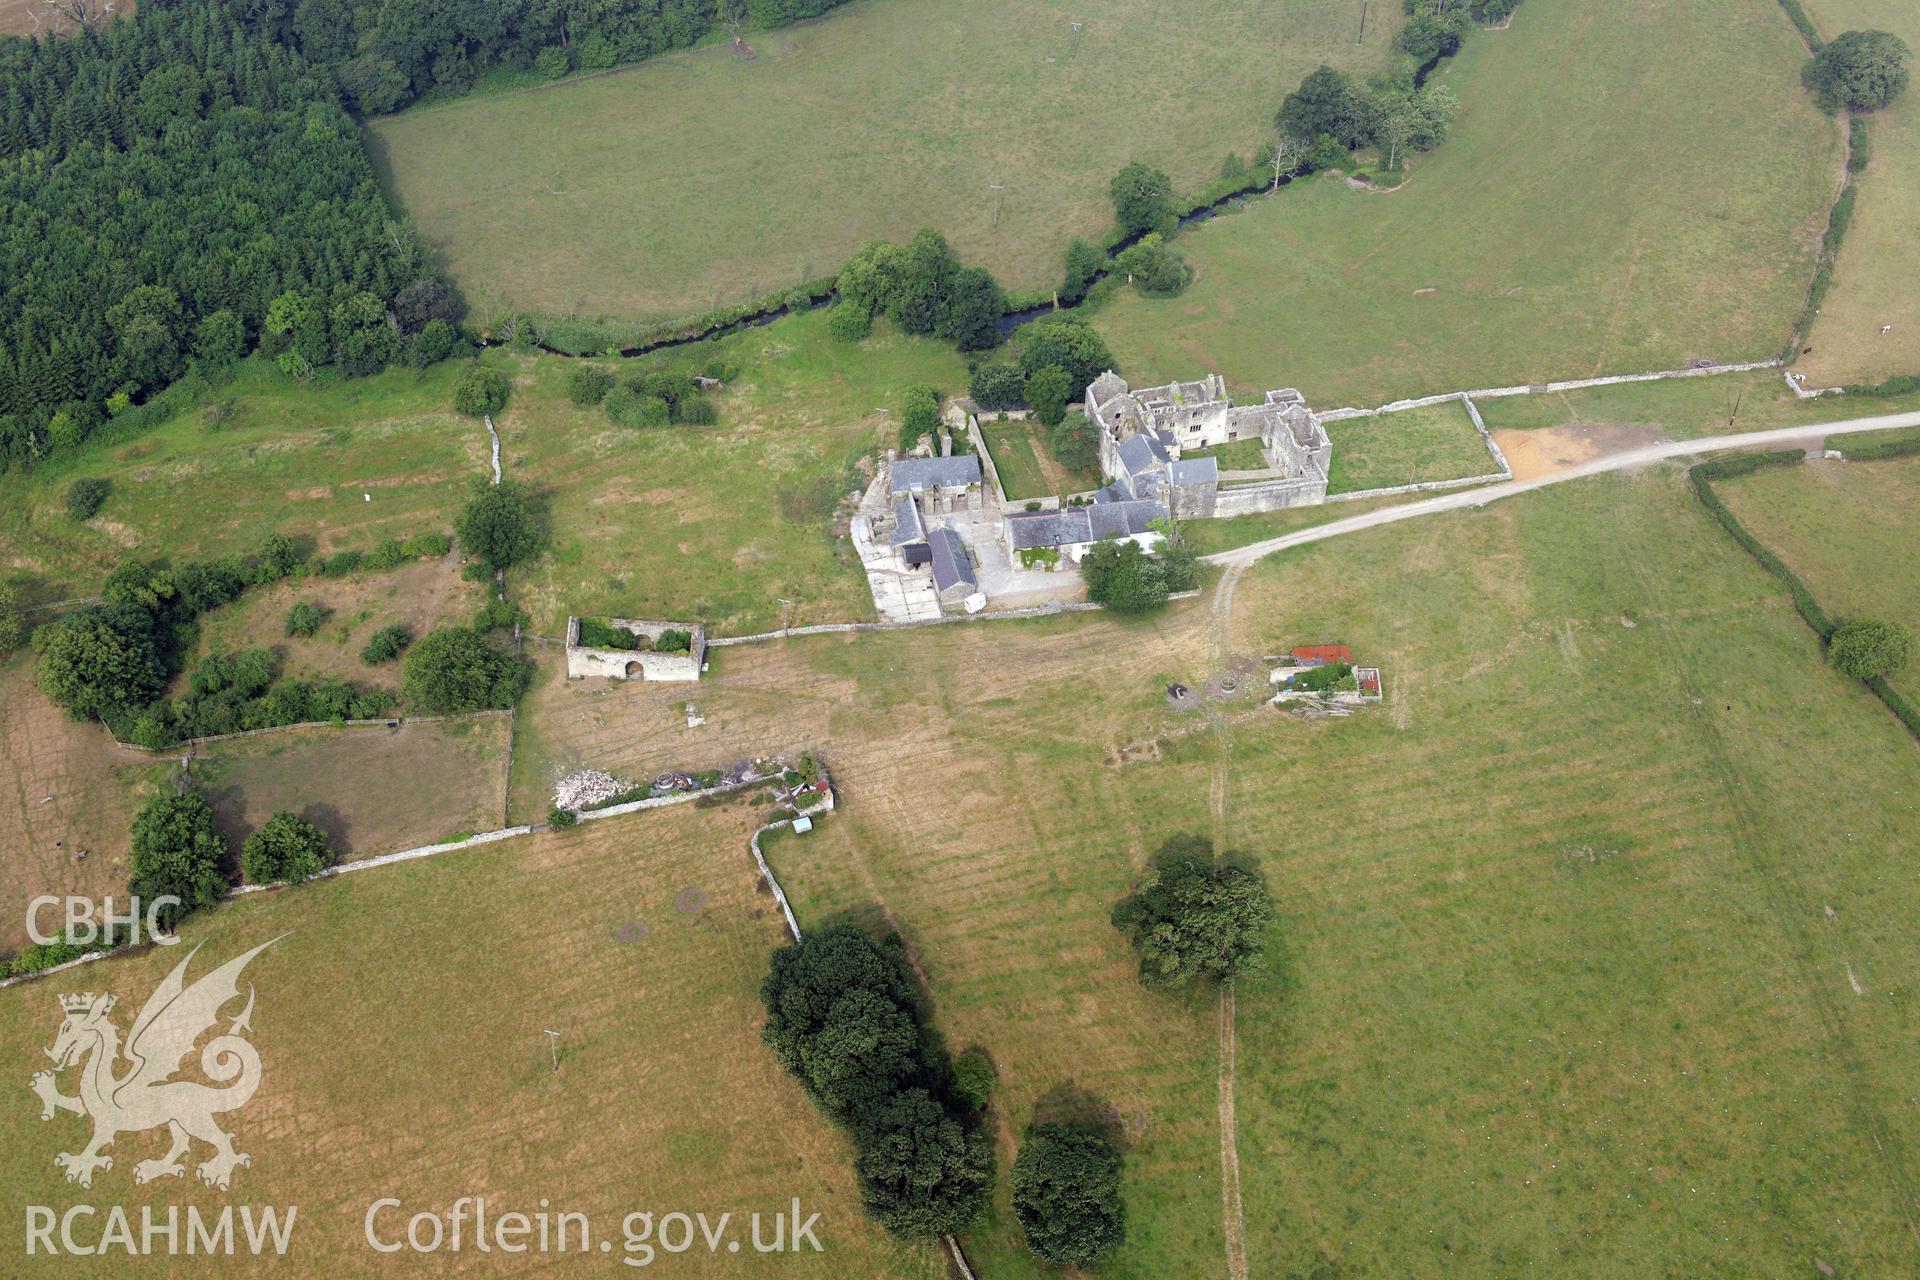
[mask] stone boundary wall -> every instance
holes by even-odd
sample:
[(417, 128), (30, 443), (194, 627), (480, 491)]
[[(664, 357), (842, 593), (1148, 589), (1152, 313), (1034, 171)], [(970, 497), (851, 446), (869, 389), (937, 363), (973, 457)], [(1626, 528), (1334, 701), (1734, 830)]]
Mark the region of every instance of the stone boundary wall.
[(1219, 488), (1215, 494), (1214, 518), (1226, 518), (1312, 505), (1325, 500), (1324, 482), (1309, 477)]
[[(310, 878), (317, 881), (366, 870), (441, 855), (523, 836), (548, 828), (546, 822), (508, 827), (449, 842), (436, 843), (343, 863), (336, 863)], [(765, 783), (773, 774), (629, 803), (598, 810), (581, 811), (578, 815), (581, 820), (608, 817), (692, 802), (709, 795), (722, 794)], [(126, 953), (128, 946), (97, 951), (45, 969), (0, 980), (0, 988), (33, 981), (103, 957)], [(232, 886), (225, 898), (229, 900), (268, 890), (288, 887), (283, 881), (269, 884)], [(834, 806), (831, 790), (823, 802), (801, 812), (808, 814), (831, 811)], [(775, 885), (776, 896), (785, 898)]]
[(310, 721), (189, 739), (163, 748), (151, 748), (113, 738), (115, 746), (152, 755), (169, 755), (182, 748), (196, 748), (203, 745), (237, 740), (279, 733), (324, 728), (384, 727), (390, 724), (402, 725), (452, 722), (514, 715), (513, 709), (489, 709), (478, 711), (435, 716), (392, 716), (373, 719), (351, 719), (340, 721)]
[(815, 624), (744, 636), (714, 637), (708, 640), (708, 648), (726, 647), (808, 635), (895, 631), (986, 620), (1049, 617), (1061, 614), (1098, 611), (1102, 606), (1085, 602), (1070, 602), (1051, 605), (1008, 610), (986, 611), (970, 615), (944, 615), (938, 618), (922, 620)]
[[(1512, 480), (1513, 474), (1510, 463), (1491, 435), (1472, 397), (1482, 392), (1461, 392), (1399, 403), (1372, 410), (1345, 409), (1332, 411), (1321, 418), (1339, 421), (1382, 416), (1412, 408), (1425, 407), (1456, 401), (1461, 404), (1499, 470), (1493, 473), (1328, 495), (1325, 500), (1329, 503), (1452, 489)], [(1642, 381), (1669, 375), (1623, 375), (1603, 382)]]
[(1683, 378), (1694, 378), (1779, 368), (1782, 362), (1777, 358), (1764, 361), (1713, 365), (1697, 368), (1557, 381), (1540, 384), (1466, 390), (1398, 401), (1372, 409), (1342, 408), (1318, 412), (1321, 421), (1336, 421), (1440, 404), (1453, 399), (1500, 398), (1577, 390), (1597, 387)]

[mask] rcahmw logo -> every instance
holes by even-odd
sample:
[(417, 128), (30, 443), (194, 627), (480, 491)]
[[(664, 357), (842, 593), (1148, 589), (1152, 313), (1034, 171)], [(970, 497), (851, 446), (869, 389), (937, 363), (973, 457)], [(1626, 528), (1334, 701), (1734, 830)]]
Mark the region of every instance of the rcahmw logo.
[[(92, 1136), (79, 1150), (54, 1156), (67, 1181), (89, 1189), (97, 1173), (112, 1170), (115, 1159), (104, 1152), (121, 1137), (165, 1126), (170, 1144), (164, 1154), (133, 1165), (135, 1183), (183, 1176), (196, 1142), (212, 1148), (195, 1166), (196, 1177), (210, 1187), (228, 1190), (236, 1169), (252, 1165), (215, 1118), (245, 1106), (262, 1080), (259, 1053), (248, 1039), (255, 995), (249, 986), (244, 1007), (220, 1030), (221, 1010), (240, 997), (240, 973), (277, 938), (250, 950), (189, 984), (184, 977), (198, 947), (177, 965), (148, 998), (123, 1039), (111, 1015), (117, 1002), (111, 994), (70, 994), (59, 997), (63, 1017), (53, 1044), (44, 1051), (55, 1066), (33, 1074), (29, 1086), (41, 1101), (43, 1122), (65, 1111), (92, 1120)], [(232, 1253), (237, 1246), (256, 1254), (287, 1249), (298, 1208), (240, 1207), (237, 1222), (233, 1205), (209, 1217), (193, 1207), (142, 1208), (138, 1226), (124, 1207), (79, 1205), (59, 1211), (47, 1206), (27, 1206), (27, 1253)], [(208, 1031), (216, 1032), (198, 1052), (199, 1071), (214, 1084), (174, 1078)], [(71, 1069), (77, 1074), (77, 1094), (60, 1093), (58, 1077)]]

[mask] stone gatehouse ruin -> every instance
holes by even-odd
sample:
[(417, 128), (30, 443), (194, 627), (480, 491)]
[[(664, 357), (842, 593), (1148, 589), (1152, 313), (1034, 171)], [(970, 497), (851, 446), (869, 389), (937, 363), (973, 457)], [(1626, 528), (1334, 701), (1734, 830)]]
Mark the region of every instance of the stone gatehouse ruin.
[[(1164, 504), (1176, 519), (1223, 517), (1319, 503), (1326, 497), (1332, 447), (1321, 421), (1295, 389), (1270, 390), (1260, 406), (1233, 406), (1221, 375), (1209, 374), (1199, 380), (1136, 390), (1110, 369), (1086, 388), (1085, 410), (1097, 433), (1102, 477), (1109, 482), (1095, 501), (1152, 501)], [(1259, 440), (1264, 468), (1222, 474), (1214, 457), (1186, 458), (1182, 455), (1245, 440)]]
[[(617, 618), (607, 619), (568, 617), (565, 647), (568, 679), (595, 677), (660, 681), (698, 681), (704, 664), (706, 645), (705, 627), (697, 622), (675, 622)], [(676, 647), (684, 635), (686, 648)]]

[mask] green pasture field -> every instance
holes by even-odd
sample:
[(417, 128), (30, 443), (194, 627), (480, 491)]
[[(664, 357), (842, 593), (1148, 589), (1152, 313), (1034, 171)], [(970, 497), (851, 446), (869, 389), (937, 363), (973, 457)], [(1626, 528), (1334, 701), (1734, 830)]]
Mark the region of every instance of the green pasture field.
[[(472, 478), (487, 471), (488, 444), (484, 425), (453, 413), (449, 405), (461, 368), (449, 362), (424, 371), (399, 370), (321, 385), (297, 383), (258, 357), (242, 364), (236, 377), (194, 408), (131, 441), (91, 443), (77, 454), (58, 455), (29, 472), (0, 476), (0, 546), (6, 547), (4, 568), (25, 582), (29, 599), (49, 600), (93, 595), (111, 568), (125, 555), (178, 558), (254, 550), (269, 533), (281, 531), (321, 550), (369, 549), (382, 538), (448, 530)], [(112, 491), (97, 517), (76, 525), (62, 503), (65, 488), (80, 475), (107, 479)]]
[[(1920, 539), (1920, 458), (1857, 462), (1810, 461), (1800, 466), (1773, 469), (1715, 483), (1715, 488), (1742, 523), (1797, 574), (1836, 623), (1861, 616), (1901, 622), (1920, 633), (1920, 558), (1909, 553)], [(1920, 700), (1920, 667), (1910, 667), (1888, 681), (1911, 700)]]
[(1052, 288), (1072, 236), (1101, 237), (1112, 221), (1107, 181), (1136, 157), (1165, 170), (1183, 191), (1216, 179), (1227, 151), (1255, 152), (1284, 93), (1322, 61), (1370, 73), (1385, 65), (1399, 7), (1374, 4), (1359, 45), (1363, 0), (1271, 0), (1252, 6), (1221, 0), (1109, 0), (1094, 11), (1071, 11), (1050, 0), (863, 0), (816, 21), (748, 37), (756, 56), (744, 61), (722, 44), (669, 55), (613, 74), (419, 108), (372, 123), (369, 144), (391, 192), (485, 319), (504, 308), (583, 317), (665, 318), (744, 301), (832, 272), (868, 238), (905, 239), (923, 225), (941, 229), (964, 260), (987, 267), (1010, 289)]
[(1207, 449), (1183, 450), (1182, 458), (1214, 457), (1221, 471), (1234, 470), (1261, 470), (1267, 467), (1263, 443), (1257, 438), (1248, 438)]
[[(1912, 1269), (1913, 1039), (1920, 1017), (1901, 995), (1917, 956), (1908, 920), (1920, 894), (1901, 868), (1919, 833), (1920, 751), (1868, 691), (1830, 671), (1784, 593), (1698, 506), (1677, 466), (1607, 478), (1298, 550), (1263, 562), (1238, 587), (1234, 647), (1264, 653), (1287, 641), (1341, 640), (1386, 673), (1382, 711), (1316, 726), (1280, 717), (1235, 726), (1228, 840), (1262, 859), (1282, 907), (1275, 966), (1239, 989), (1239, 1141), (1252, 1273), (1269, 1275), (1784, 1274), (1819, 1259), (1846, 1276)], [(1817, 780), (1818, 805), (1795, 780)], [(1280, 798), (1273, 779), (1301, 779)]]
[(1531, 430), (1572, 426), (1644, 427), (1657, 429), (1668, 439), (1687, 439), (1825, 423), (1838, 420), (1905, 412), (1920, 408), (1920, 394), (1896, 397), (1821, 397), (1802, 401), (1787, 390), (1782, 373), (1765, 371), (1614, 385), (1567, 392), (1480, 399), (1475, 402), (1489, 430)]
[[(0, 1056), (20, 1066), (19, 1097), (0, 1119), (0, 1191), (11, 1205), (124, 1204), (138, 1229), (140, 1206), (193, 1205), (209, 1216), (230, 1204), (298, 1206), (285, 1268), (298, 1275), (500, 1275), (501, 1254), (476, 1251), (470, 1221), (459, 1253), (376, 1255), (362, 1228), (374, 1200), (394, 1196), (404, 1207), (378, 1221), (403, 1236), (412, 1212), (445, 1213), (458, 1196), (486, 1195), (490, 1214), (580, 1211), (612, 1252), (538, 1258), (546, 1271), (626, 1273), (623, 1219), (632, 1212), (730, 1214), (739, 1252), (653, 1253), (654, 1264), (694, 1276), (883, 1275), (929, 1280), (944, 1273), (933, 1248), (900, 1246), (860, 1215), (849, 1140), (822, 1120), (760, 1042), (758, 985), (785, 929), (769, 897), (756, 891), (743, 815), (686, 808), (586, 825), (246, 898), (188, 922), (179, 948), (156, 948), (0, 993)], [(192, 1175), (135, 1185), (132, 1166), (165, 1150), (165, 1133), (121, 1134), (90, 1192), (64, 1182), (53, 1155), (83, 1146), (87, 1122), (69, 1113), (43, 1124), (24, 1077), (56, 1035), (60, 994), (88, 988), (116, 992), (122, 1033), (158, 981), (198, 945), (189, 978), (275, 937), (241, 979), (257, 993), (251, 1035), (262, 1062), (261, 1088), (246, 1107), (220, 1118), (253, 1163), (235, 1172), (230, 1193), (202, 1187)], [(263, 1264), (239, 1256), (35, 1258), (34, 1276), (247, 1275)], [(748, 1247), (749, 1214), (787, 1211), (794, 1197), (819, 1218), (820, 1254), (760, 1255)], [(545, 1029), (559, 1031), (556, 1071)]]
[(1146, 382), (1217, 369), (1242, 399), (1276, 386), (1298, 386), (1316, 406), (1376, 406), (1404, 396), (1676, 367), (1695, 357), (1732, 361), (1776, 356), (1812, 275), (1812, 253), (1840, 179), (1840, 132), (1811, 105), (1799, 82), (1805, 50), (1774, 0), (1599, 0), (1581, 4), (1528, 2), (1504, 30), (1477, 33), (1434, 81), (1459, 92), (1462, 112), (1450, 140), (1414, 163), (1409, 180), (1391, 194), (1354, 189), (1337, 176), (1322, 175), (1183, 233), (1177, 243), (1199, 275), (1184, 295), (1159, 301), (1123, 291), (1097, 317), (1127, 376)]
[[(1877, 382), (1892, 376), (1920, 373), (1920, 301), (1910, 284), (1920, 273), (1920, 240), (1912, 231), (1920, 216), (1920, 94), (1911, 87), (1892, 107), (1866, 117), (1872, 157), (1867, 170), (1856, 178), (1857, 202), (1829, 290), (1807, 342), (1814, 349), (1795, 363), (1814, 386)], [(1851, 29), (1881, 29), (1900, 35), (1909, 46), (1920, 50), (1920, 9), (1906, 0), (1802, 0), (1825, 38), (1831, 38)], [(1890, 323), (1892, 334), (1880, 333)]]
[(1329, 492), (1340, 493), (1489, 474), (1498, 469), (1463, 405), (1453, 401), (1369, 418), (1346, 419), (1325, 424), (1332, 446)]
[[(572, 359), (495, 349), (482, 359), (514, 374), (514, 397), (499, 416), (505, 474), (547, 492), (552, 541), (550, 554), (512, 575), (510, 593), (531, 611), (536, 629), (558, 636), (568, 612), (703, 619), (719, 633), (778, 626), (783, 596), (793, 601), (793, 623), (866, 618), (872, 605), (851, 545), (831, 531), (831, 504), (790, 519), (779, 499), (784, 491), (832, 477), (839, 495), (865, 483), (851, 462), (897, 436), (894, 416), (902, 389), (920, 383), (957, 393), (967, 378), (963, 361), (943, 343), (899, 335), (883, 323), (872, 338), (853, 346), (831, 343), (820, 312), (642, 361), (606, 362), (622, 378), (659, 366), (698, 370), (717, 357), (738, 362), (740, 377), (714, 394), (718, 426), (627, 429), (567, 399)], [(128, 443), (96, 445), (35, 471), (0, 477), (0, 534), (13, 576), (33, 601), (92, 596), (120, 556), (183, 557), (252, 549), (276, 530), (323, 550), (369, 549), (382, 537), (450, 530), (475, 481), (490, 475), (486, 426), (449, 410), (457, 364), (305, 388), (251, 360), (211, 401)], [(383, 615), (383, 574), (365, 573), (337, 584), (296, 582), (234, 624), (221, 615), (206, 624), (223, 637), (269, 636), (293, 598), (346, 593), (333, 648), (351, 665), (360, 631), (340, 627), (363, 612)], [(98, 517), (76, 525), (61, 504), (65, 486), (77, 475), (105, 476), (114, 488)], [(440, 591), (452, 615), (470, 615), (478, 593)], [(210, 423), (208, 405), (228, 406), (224, 418)]]

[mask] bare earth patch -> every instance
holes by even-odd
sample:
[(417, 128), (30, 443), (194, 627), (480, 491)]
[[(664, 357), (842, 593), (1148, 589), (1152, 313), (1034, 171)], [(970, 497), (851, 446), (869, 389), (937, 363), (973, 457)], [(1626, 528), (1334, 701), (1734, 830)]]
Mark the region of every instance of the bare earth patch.
[(1665, 434), (1657, 427), (1577, 425), (1533, 430), (1497, 430), (1491, 433), (1511, 465), (1516, 480), (1526, 480), (1555, 473), (1601, 457), (1664, 441)]

